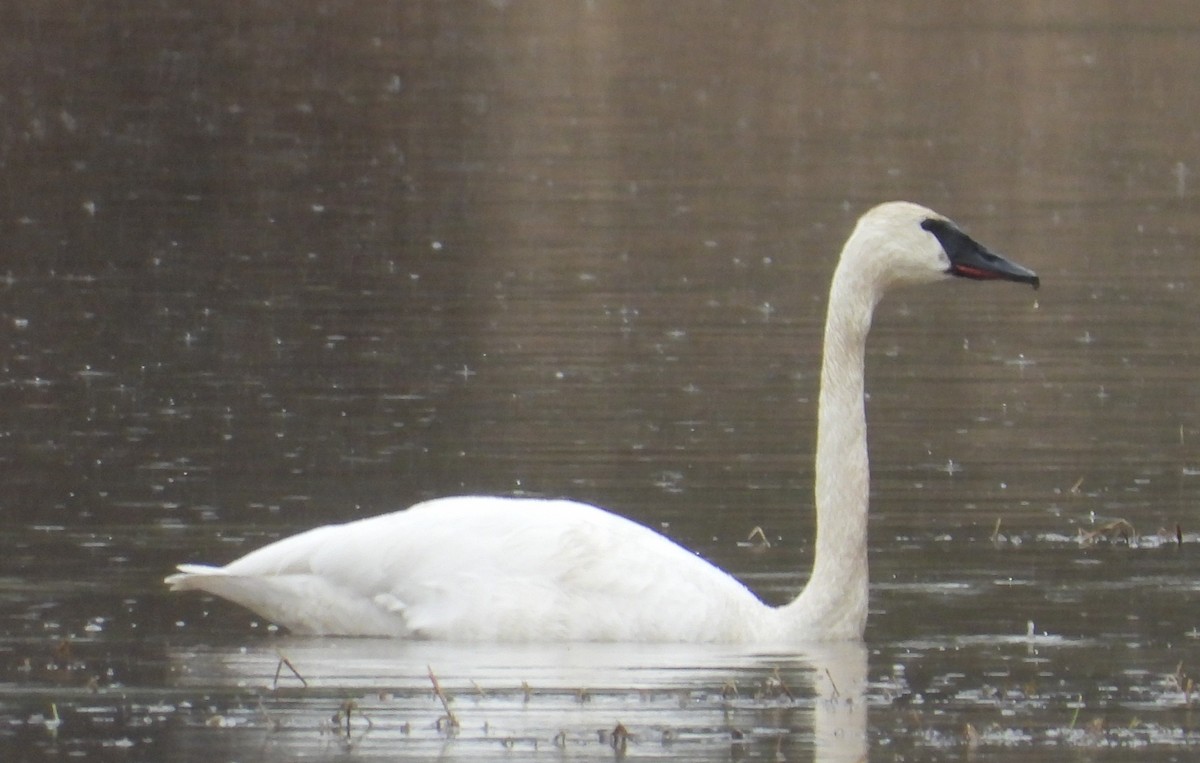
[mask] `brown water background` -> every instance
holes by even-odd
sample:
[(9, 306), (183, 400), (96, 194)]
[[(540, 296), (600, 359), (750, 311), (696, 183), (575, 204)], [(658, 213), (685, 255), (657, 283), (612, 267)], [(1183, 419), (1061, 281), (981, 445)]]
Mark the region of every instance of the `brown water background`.
[[(613, 756), (596, 730), (630, 725), (632, 753), (700, 760), (767, 756), (853, 760), (859, 753), (822, 742), (822, 657), (619, 652), (568, 670), (547, 655), (285, 640), (231, 605), (165, 593), (160, 580), (178, 561), (224, 562), (271, 538), (452, 493), (574, 496), (658, 527), (781, 603), (800, 589), (811, 560), (811, 463), (822, 314), (836, 253), (859, 213), (895, 197), (926, 203), (1042, 276), (1042, 291), (971, 282), (890, 295), (878, 312), (867, 358), (872, 466), (872, 611), (863, 665), (867, 717), (847, 721), (871, 759), (1061, 760), (1186, 759), (1200, 742), (1188, 687), (1199, 662), (1196, 559), (1199, 458), (1200, 17), (1191, 3), (1056, 2), (938, 3), (757, 2), (11, 3), (0, 10), (0, 751), (6, 759), (172, 759)], [(446, 685), (474, 699), (471, 730), (444, 734), (425, 668), (435, 661)], [(370, 707), (376, 726), (347, 740), (320, 724), (348, 697)], [(285, 694), (268, 689), (280, 644), (319, 687)], [(741, 543), (756, 525), (773, 541), (765, 553)], [(779, 669), (793, 696), (770, 689)]]

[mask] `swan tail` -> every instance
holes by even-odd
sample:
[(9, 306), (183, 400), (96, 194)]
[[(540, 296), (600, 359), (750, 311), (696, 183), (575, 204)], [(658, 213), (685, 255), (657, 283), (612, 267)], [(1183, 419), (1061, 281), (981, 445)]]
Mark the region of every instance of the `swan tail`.
[(277, 615), (286, 612), (286, 607), (295, 603), (295, 587), (280, 583), (287, 578), (252, 577), (234, 574), (222, 568), (203, 565), (184, 564), (178, 566), (178, 572), (166, 577), (164, 581), (172, 591), (198, 591), (229, 600), (273, 620), (277, 619)]
[(166, 577), (164, 581), (172, 591), (199, 591), (228, 600), (288, 629), (297, 634), (308, 635), (342, 635), (395, 637), (411, 635), (411, 629), (405, 622), (403, 604), (381, 597), (367, 598), (336, 586), (317, 576), (309, 574), (286, 574), (269, 576), (241, 575), (219, 567), (185, 564), (177, 566), (178, 572)]
[(203, 582), (207, 577), (225, 575), (224, 571), (220, 568), (206, 565), (186, 564), (177, 565), (178, 572), (167, 576), (164, 581), (172, 591), (205, 590)]

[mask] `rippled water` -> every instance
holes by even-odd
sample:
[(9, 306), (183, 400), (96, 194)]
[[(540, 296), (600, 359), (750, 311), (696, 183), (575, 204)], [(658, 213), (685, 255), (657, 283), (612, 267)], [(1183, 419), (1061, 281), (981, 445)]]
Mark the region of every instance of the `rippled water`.
[[(0, 9), (0, 550), (0, 758), (178, 759), (603, 757), (1050, 760), (1188, 759), (1198, 742), (1193, 707), (1198, 646), (1195, 507), (1200, 488), (1196, 261), (1200, 30), (1189, 5), (1098, 3), (695, 4), (417, 3), (360, 6), (169, 2), (112, 7), (32, 3)], [(893, 294), (879, 309), (867, 359), (872, 458), (872, 612), (865, 646), (760, 654), (718, 649), (577, 646), (527, 649), (295, 639), (220, 601), (166, 594), (160, 580), (178, 561), (224, 561), (294, 531), (460, 492), (569, 496), (597, 503), (661, 529), (781, 603), (801, 588), (811, 557), (811, 462), (821, 321), (835, 253), (860, 212), (888, 197), (926, 202), (1043, 277), (1041, 292), (979, 283)], [(432, 691), (431, 668), (459, 725)], [(745, 540), (762, 527), (770, 549)]]

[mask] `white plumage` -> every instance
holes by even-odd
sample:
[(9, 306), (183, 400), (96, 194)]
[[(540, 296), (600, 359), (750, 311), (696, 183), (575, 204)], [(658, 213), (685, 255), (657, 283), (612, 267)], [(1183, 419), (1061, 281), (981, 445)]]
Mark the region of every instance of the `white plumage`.
[(890, 202), (865, 213), (844, 247), (830, 292), (822, 371), (816, 462), (817, 539), (813, 573), (800, 596), (780, 608), (765, 605), (739, 581), (651, 529), (603, 510), (573, 501), (472, 496), (437, 499), (400, 511), (344, 524), (316, 528), (260, 548), (223, 567), (183, 565), (165, 581), (175, 590), (200, 590), (231, 600), (298, 633), (479, 641), (597, 641), (774, 643), (862, 637), (867, 611), (866, 523), (868, 480), (863, 385), (865, 341), (873, 309), (886, 289), (896, 284), (939, 281), (950, 275), (1038, 283), (1034, 273), (987, 251), (935, 212), (907, 202)]
[(224, 568), (180, 567), (192, 577), (176, 578), (175, 586), (191, 585), (230, 599), (298, 632), (474, 640), (679, 640), (680, 633), (713, 633), (718, 641), (732, 640), (738, 624), (761, 603), (744, 586), (665, 537), (627, 519), (577, 502), (478, 496), (431, 500), (402, 511), (301, 533), (251, 553)]

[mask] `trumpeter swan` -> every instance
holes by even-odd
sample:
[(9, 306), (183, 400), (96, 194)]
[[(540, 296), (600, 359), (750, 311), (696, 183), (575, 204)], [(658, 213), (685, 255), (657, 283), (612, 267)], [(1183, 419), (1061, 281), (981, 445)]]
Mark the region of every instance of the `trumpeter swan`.
[(165, 580), (173, 590), (200, 590), (233, 601), (297, 633), (483, 641), (789, 642), (861, 638), (866, 622), (868, 593), (867, 524), (869, 478), (864, 398), (864, 346), (875, 305), (890, 287), (946, 280), (949, 276), (1039, 283), (1035, 273), (988, 251), (940, 214), (910, 202), (887, 202), (861, 216), (842, 251), (829, 294), (820, 388), (815, 473), (816, 538), (813, 571), (804, 589), (792, 602), (776, 608), (765, 604), (739, 581), (658, 533), (602, 509), (572, 501), (473, 496), (436, 499), (397, 512), (302, 532), (254, 551), (222, 567), (185, 564)]

